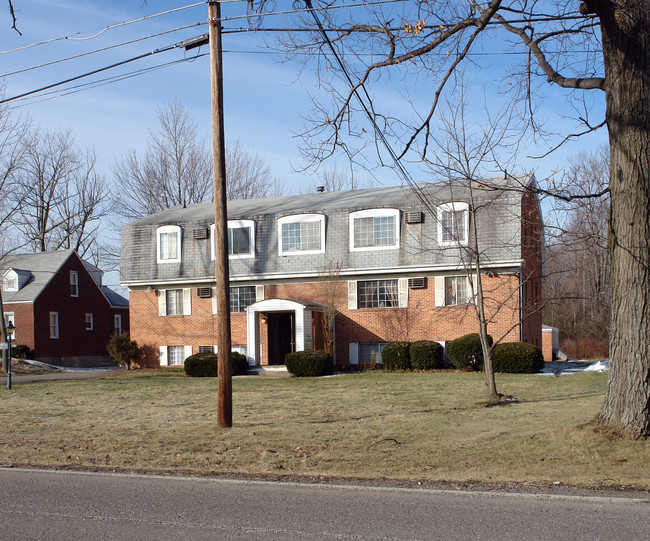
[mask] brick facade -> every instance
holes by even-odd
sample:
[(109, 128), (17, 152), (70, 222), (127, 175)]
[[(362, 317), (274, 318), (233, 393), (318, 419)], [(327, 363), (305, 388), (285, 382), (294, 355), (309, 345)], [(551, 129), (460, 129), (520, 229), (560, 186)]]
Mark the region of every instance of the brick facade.
[[(262, 364), (277, 362), (278, 342), (286, 338), (278, 335), (280, 316), (295, 309), (294, 318), (305, 313), (304, 320), (287, 319), (282, 325), (298, 327), (309, 347), (321, 347), (326, 341), (324, 334), (328, 311), (324, 306), (336, 306), (334, 342), (337, 365), (350, 363), (350, 344), (383, 343), (399, 340), (434, 340), (444, 343), (479, 329), (474, 304), (444, 306), (445, 276), (469, 281), (462, 261), (463, 247), (442, 245), (440, 218), (434, 204), (450, 209), (450, 201), (466, 201), (467, 194), (457, 189), (452, 194), (448, 185), (422, 185), (430, 201), (438, 203), (422, 206), (408, 189), (388, 188), (232, 202), (228, 206), (229, 219), (254, 222), (254, 252), (249, 258), (230, 257), (231, 286), (263, 286), (263, 302), (258, 297), (247, 322), (247, 313), (231, 313), (231, 345), (255, 347), (255, 352), (247, 351), (250, 361)], [(215, 345), (217, 315), (212, 315), (212, 300), (198, 296), (197, 288), (213, 285), (214, 263), (210, 256), (211, 239), (195, 232), (209, 230), (212, 219), (211, 205), (198, 205), (186, 208), (171, 209), (124, 226), (122, 242), (122, 282), (130, 288), (131, 335), (148, 353), (139, 364), (156, 366), (161, 348), (181, 345), (186, 353), (197, 353), (200, 346)], [(543, 226), (535, 193), (519, 188), (502, 191), (475, 189), (473, 201), (478, 210), (470, 215), (477, 222), (476, 235), (482, 263), (481, 276), (489, 332), (497, 341), (524, 341), (541, 346), (541, 294)], [(285, 255), (279, 251), (279, 219), (294, 215), (325, 216), (324, 250)], [(395, 248), (358, 248), (350, 238), (354, 216), (368, 216), (368, 210), (395, 216)], [(399, 303), (392, 299), (389, 308), (356, 308), (348, 299), (350, 281), (397, 280), (400, 286)], [(168, 263), (156, 261), (157, 229), (171, 224), (182, 231), (180, 260)], [(191, 315), (159, 315), (160, 296), (168, 289), (188, 289)], [(405, 288), (408, 278), (424, 279), (424, 287)], [(411, 211), (419, 211), (420, 220), (406, 220)], [(292, 329), (294, 345), (298, 342), (298, 331)], [(468, 203), (460, 203), (460, 208), (469, 209)]]

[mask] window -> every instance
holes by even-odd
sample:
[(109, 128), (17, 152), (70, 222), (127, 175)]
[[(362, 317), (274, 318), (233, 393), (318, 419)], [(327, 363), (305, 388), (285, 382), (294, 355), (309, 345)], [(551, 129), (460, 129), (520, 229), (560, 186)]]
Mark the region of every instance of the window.
[(50, 339), (59, 339), (59, 316), (58, 312), (49, 312), (49, 319)]
[(3, 283), (2, 285), (3, 291), (18, 291), (18, 276), (16, 272), (10, 269), (3, 275)]
[(157, 263), (166, 263), (181, 262), (181, 228), (178, 226), (169, 225), (160, 227), (157, 230)]
[(183, 289), (178, 289), (176, 290), (165, 290), (166, 300), (166, 315), (183, 315)]
[(468, 242), (469, 220), (469, 205), (466, 203), (449, 203), (438, 206), (438, 219), (439, 223), (438, 236), (438, 241), (441, 246), (459, 245), (466, 245)]
[(469, 304), (471, 303), (471, 297), (469, 291), (467, 276), (453, 276), (449, 277), (445, 277), (445, 306)]
[(85, 330), (90, 331), (94, 330), (94, 314), (92, 313), (86, 313), (85, 316)]
[[(4, 312), (4, 320), (5, 328), (10, 323), (15, 326), (15, 317), (14, 312)], [(14, 338), (13, 336), (14, 341), (16, 340), (16, 336), (14, 333)]]
[(300, 254), (307, 254), (324, 253), (325, 249), (325, 216), (316, 214), (305, 214), (282, 217), (278, 220), (279, 236), (279, 255)]
[(400, 214), (398, 209), (372, 209), (368, 210), (354, 212), (350, 214), (350, 251), (361, 250), (391, 249), (399, 247), (399, 222)]
[[(228, 250), (229, 258), (233, 259), (242, 258), (253, 258), (255, 255), (254, 249), (255, 245), (255, 222), (251, 220), (228, 220)], [(215, 226), (214, 223), (211, 227), (212, 246), (211, 250), (212, 259), (215, 260)]]
[(78, 272), (76, 271), (70, 271), (70, 296), (73, 297), (78, 297), (79, 295), (79, 291)]
[(183, 365), (185, 358), (185, 346), (168, 346), (168, 352), (167, 350), (168, 358), (168, 365)]
[(361, 364), (374, 364), (376, 363), (383, 364), (382, 352), (387, 344), (385, 343), (359, 343), (358, 348), (358, 359)]
[(398, 282), (397, 278), (392, 280), (384, 280), (358, 281), (358, 308), (374, 308), (399, 307)]
[(256, 295), (255, 286), (244, 286), (240, 287), (230, 287), (230, 311), (234, 313), (245, 312), (247, 307), (256, 302)]
[(113, 319), (113, 332), (118, 335), (122, 335), (122, 318), (121, 314), (114, 314)]

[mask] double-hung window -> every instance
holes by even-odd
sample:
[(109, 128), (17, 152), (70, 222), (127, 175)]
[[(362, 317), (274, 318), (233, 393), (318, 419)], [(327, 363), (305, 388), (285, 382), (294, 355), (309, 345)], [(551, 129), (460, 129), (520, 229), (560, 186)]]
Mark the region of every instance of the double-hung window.
[[(228, 253), (230, 259), (245, 258), (251, 258), (255, 257), (255, 222), (251, 220), (228, 220)], [(215, 260), (215, 225), (211, 225), (211, 251), (212, 259)]]
[(172, 263), (181, 261), (181, 229), (179, 226), (171, 225), (167, 225), (158, 228), (156, 232), (157, 240), (157, 263)]
[(49, 312), (49, 323), (50, 339), (59, 339), (59, 312)]
[(400, 212), (396, 209), (371, 209), (367, 210), (350, 213), (349, 217), (350, 239), (350, 251), (387, 249), (399, 248), (400, 227), (399, 229)]
[(247, 307), (256, 302), (256, 293), (255, 286), (243, 286), (239, 287), (230, 287), (230, 311), (233, 313), (238, 313), (245, 312)]
[(325, 216), (318, 214), (304, 214), (281, 217), (278, 221), (279, 237), (279, 255), (306, 254), (311, 254), (324, 253), (325, 249)]
[(438, 229), (438, 242), (440, 246), (467, 245), (468, 241), (469, 227), (469, 204), (460, 202), (455, 202), (439, 205), (437, 210), (439, 226)]
[(90, 331), (94, 330), (94, 314), (92, 313), (85, 313), (85, 330)]
[(113, 332), (118, 335), (122, 335), (122, 315), (120, 314), (114, 314), (113, 319)]
[(166, 290), (160, 290), (158, 299), (160, 316), (185, 315), (191, 315), (191, 289), (168, 289)]
[(185, 346), (168, 346), (167, 352), (168, 358), (168, 365), (183, 365), (185, 358)]
[(360, 281), (357, 283), (358, 291), (358, 308), (374, 308), (399, 307), (398, 279), (391, 279), (389, 280), (380, 280)]
[(473, 291), (475, 291), (475, 287), (472, 287), (473, 283), (473, 279), (465, 275), (460, 275), (456, 276), (440, 276), (435, 278), (435, 306), (457, 306), (470, 304), (474, 304), (474, 298)]
[(79, 278), (78, 271), (70, 271), (70, 297), (79, 297)]

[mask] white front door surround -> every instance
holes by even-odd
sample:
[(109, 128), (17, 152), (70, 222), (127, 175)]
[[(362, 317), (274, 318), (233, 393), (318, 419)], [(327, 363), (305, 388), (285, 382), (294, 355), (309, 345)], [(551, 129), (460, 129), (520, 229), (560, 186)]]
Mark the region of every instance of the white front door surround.
[(260, 334), (258, 313), (269, 312), (295, 312), (295, 351), (301, 351), (313, 349), (312, 323), (312, 311), (317, 310), (322, 306), (317, 303), (294, 301), (283, 299), (270, 299), (251, 304), (247, 309), (247, 349), (249, 365), (253, 366), (261, 364)]

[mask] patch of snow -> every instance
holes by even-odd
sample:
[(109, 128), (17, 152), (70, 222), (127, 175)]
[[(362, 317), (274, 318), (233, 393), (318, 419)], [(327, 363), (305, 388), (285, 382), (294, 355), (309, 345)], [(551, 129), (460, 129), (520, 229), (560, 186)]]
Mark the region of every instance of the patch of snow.
[(563, 362), (556, 362), (546, 363), (544, 368), (539, 373), (540, 375), (551, 376), (556, 376), (572, 374), (588, 371), (597, 372), (603, 372), (609, 370), (609, 360), (599, 361), (592, 363), (587, 360), (570, 360)]
[(609, 370), (609, 360), (606, 360), (602, 361), (598, 361), (585, 368), (584, 371), (589, 372), (604, 372)]

